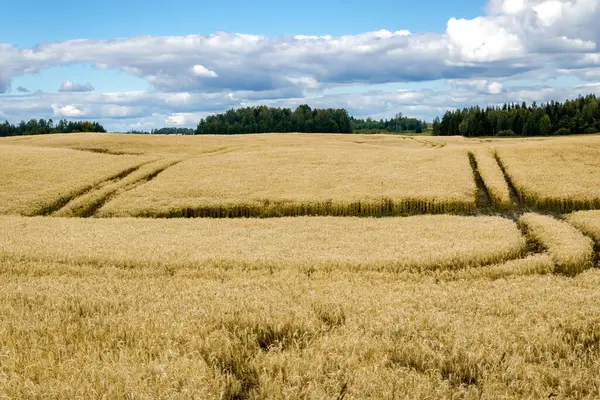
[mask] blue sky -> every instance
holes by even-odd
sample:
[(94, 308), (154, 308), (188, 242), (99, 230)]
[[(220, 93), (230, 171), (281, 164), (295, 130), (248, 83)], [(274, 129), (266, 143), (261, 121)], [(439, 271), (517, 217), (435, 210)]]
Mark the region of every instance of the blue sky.
[[(393, 30), (404, 29), (412, 31), (443, 31), (449, 17), (471, 18), (481, 14), (485, 5), (484, 1), (468, 0), (453, 2), (439, 0), (419, 2), (411, 1), (373, 0), (322, 1), (310, 0), (291, 2), (258, 0), (250, 1), (232, 0), (220, 2), (207, 1), (174, 0), (166, 1), (150, 0), (144, 1), (138, 0), (89, 2), (60, 0), (56, 1), (10, 1), (2, 6), (3, 14), (12, 16), (0, 25), (0, 41), (30, 48), (39, 42), (60, 41), (77, 38), (102, 39), (140, 35), (172, 35), (209, 34), (219, 30), (272, 36), (306, 34), (311, 35), (344, 35), (383, 29)], [(23, 29), (23, 21), (28, 21), (28, 29)]]
[(166, 125), (193, 126), (206, 115), (233, 107), (261, 104), (290, 107), (305, 103), (318, 107), (346, 107), (356, 116), (388, 117), (398, 112), (430, 120), (448, 109), (474, 104), (491, 105), (509, 101), (541, 101), (557, 100), (598, 91), (600, 55), (596, 45), (600, 39), (600, 0), (565, 0), (411, 1), (365, 0), (284, 2), (263, 0), (216, 2), (175, 0), (169, 1), (23, 1), (2, 4), (3, 21), (0, 25), (0, 118), (14, 122), (29, 118), (96, 119), (112, 130), (149, 129)]

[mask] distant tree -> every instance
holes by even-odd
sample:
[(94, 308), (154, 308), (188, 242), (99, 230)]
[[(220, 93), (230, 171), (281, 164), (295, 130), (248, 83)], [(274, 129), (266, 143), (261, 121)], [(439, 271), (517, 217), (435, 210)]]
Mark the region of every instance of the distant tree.
[(440, 118), (438, 117), (436, 117), (433, 122), (432, 127), (432, 131), (434, 136), (438, 136), (441, 135), (441, 127)]
[(550, 134), (552, 128), (552, 124), (550, 118), (547, 114), (544, 114), (542, 118), (540, 120), (539, 126), (539, 130), (541, 135), (546, 136)]

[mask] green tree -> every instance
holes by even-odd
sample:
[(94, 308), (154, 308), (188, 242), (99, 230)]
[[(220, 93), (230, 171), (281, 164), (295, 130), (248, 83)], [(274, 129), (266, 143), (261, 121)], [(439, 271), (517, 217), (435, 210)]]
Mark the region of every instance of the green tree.
[(542, 118), (540, 120), (539, 126), (540, 134), (544, 136), (546, 136), (550, 134), (552, 128), (552, 124), (550, 118), (547, 114), (544, 114)]

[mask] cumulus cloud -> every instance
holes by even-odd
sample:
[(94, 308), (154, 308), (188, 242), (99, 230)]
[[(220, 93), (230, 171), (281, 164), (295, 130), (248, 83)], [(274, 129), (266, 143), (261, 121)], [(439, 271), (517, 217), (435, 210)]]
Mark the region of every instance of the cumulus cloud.
[(447, 29), (446, 33), (450, 41), (450, 47), (454, 53), (455, 57), (464, 62), (489, 62), (512, 58), (516, 58), (525, 54), (525, 48), (520, 38), (514, 33), (501, 26), (500, 22), (492, 19), (484, 18), (477, 18), (469, 20), (451, 18), (448, 23)]
[(192, 68), (192, 73), (196, 76), (207, 78), (214, 78), (218, 77), (217, 73), (208, 69), (202, 65), (198, 64), (199, 65), (194, 65)]
[(477, 93), (482, 94), (493, 94), (493, 95), (502, 93), (504, 87), (502, 83), (496, 81), (480, 80), (452, 80), (448, 82), (452, 85), (451, 86), (458, 89), (462, 91), (468, 91)]
[(168, 126), (193, 126), (197, 125), (201, 118), (203, 118), (209, 114), (206, 113), (175, 113), (171, 114), (165, 119), (164, 124)]
[(492, 82), (488, 87), (489, 93), (492, 94), (498, 94), (502, 93), (503, 89), (503, 85), (501, 83), (497, 82)]
[(59, 89), (60, 92), (90, 92), (94, 90), (94, 87), (89, 82), (84, 84), (80, 84), (74, 83), (69, 80), (65, 80), (61, 85)]
[(22, 86), (18, 86), (16, 89), (17, 92), (22, 93), (29, 93), (30, 91), (30, 90)]
[(65, 105), (63, 106), (55, 104), (52, 104), (53, 114), (54, 116), (63, 117), (79, 117), (84, 115), (85, 113), (80, 109), (75, 106), (71, 105)]

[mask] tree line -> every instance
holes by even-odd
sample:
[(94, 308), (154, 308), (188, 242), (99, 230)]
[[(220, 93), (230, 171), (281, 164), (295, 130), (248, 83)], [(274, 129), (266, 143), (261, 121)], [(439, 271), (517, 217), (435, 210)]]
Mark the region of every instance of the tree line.
[(410, 132), (421, 133), (429, 127), (426, 122), (415, 118), (405, 117), (402, 113), (398, 113), (391, 119), (385, 119), (375, 120), (369, 117), (365, 120), (351, 117), (351, 121), (353, 129), (356, 133), (374, 133), (383, 131), (384, 132)]
[(207, 117), (201, 120), (196, 130), (196, 134), (237, 134), (281, 132), (330, 133), (353, 133), (400, 132), (410, 131), (420, 133), (427, 129), (427, 124), (417, 119), (405, 117), (401, 113), (390, 119), (385, 119), (376, 120), (369, 118), (365, 120), (349, 116), (348, 110), (342, 109), (313, 109), (305, 104), (299, 106), (293, 111), (288, 108), (274, 108), (265, 106), (231, 109), (224, 113)]
[(22, 121), (17, 125), (13, 125), (6, 121), (0, 125), (0, 137), (30, 135), (38, 135), (58, 133), (94, 132), (106, 132), (103, 126), (96, 122), (84, 121), (73, 121), (61, 120), (55, 125), (52, 119), (47, 120), (43, 119), (31, 119), (29, 122)]
[(434, 135), (460, 135), (468, 137), (489, 136), (537, 136), (564, 135), (580, 133), (593, 133), (600, 132), (600, 104), (595, 95), (589, 95), (584, 97), (580, 96), (573, 100), (568, 100), (563, 103), (553, 101), (538, 106), (535, 101), (531, 105), (514, 103), (508, 103), (500, 107), (488, 107), (484, 109), (477, 106), (449, 111), (445, 113), (442, 119), (436, 118), (432, 126)]
[(294, 112), (289, 108), (275, 108), (264, 106), (231, 109), (221, 114), (209, 116), (201, 120), (196, 129), (196, 134), (243, 134), (281, 132), (352, 133), (352, 126), (350, 117), (346, 109), (312, 109), (307, 105), (300, 105)]

